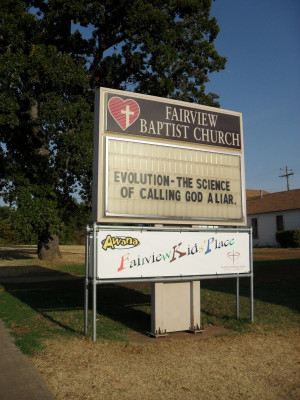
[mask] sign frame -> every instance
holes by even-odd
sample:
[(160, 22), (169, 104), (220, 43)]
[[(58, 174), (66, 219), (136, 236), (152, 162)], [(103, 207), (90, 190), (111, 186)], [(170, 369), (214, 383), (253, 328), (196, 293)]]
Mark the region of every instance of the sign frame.
[[(108, 217), (119, 217), (134, 218), (138, 216), (136, 214), (124, 213), (114, 213), (109, 211), (109, 198), (108, 177), (109, 167), (108, 144), (109, 140), (120, 141), (134, 143), (145, 143), (144, 141), (136, 140), (135, 139), (115, 138), (107, 135), (105, 139), (106, 143), (105, 184), (105, 215)], [(182, 223), (183, 219), (188, 222), (193, 223), (197, 222), (198, 223), (211, 223), (212, 219), (208, 217), (201, 216), (197, 217), (187, 216), (184, 217), (172, 215), (158, 216), (160, 215), (139, 214), (138, 217), (144, 219), (152, 219), (159, 220), (166, 219), (176, 221)], [(185, 147), (183, 148), (175, 144), (151, 142), (146, 141), (149, 146), (163, 146), (171, 148), (176, 148), (181, 150), (185, 150), (198, 151), (200, 152), (217, 154), (225, 156), (233, 156), (233, 153), (222, 151), (213, 151), (210, 149), (196, 149), (192, 147)], [(215, 217), (213, 221), (216, 224), (221, 224), (226, 222), (226, 225), (234, 224), (239, 225), (242, 219), (238, 218), (225, 218)], [(240, 158), (240, 166), (242, 163), (242, 155), (238, 154), (234, 154), (234, 156)], [(244, 203), (242, 202), (242, 213), (245, 214)], [(242, 175), (241, 180), (242, 182)]]
[[(201, 225), (212, 226), (218, 225), (231, 226), (246, 226), (247, 222), (246, 211), (245, 180), (243, 138), (242, 117), (241, 113), (174, 100), (145, 95), (123, 91), (104, 88), (99, 88), (96, 93), (95, 110), (94, 147), (93, 196), (93, 221), (104, 224), (116, 223), (135, 224)], [(121, 212), (113, 213), (109, 212), (108, 181), (107, 173), (108, 153), (108, 140), (113, 140), (111, 139), (128, 141), (134, 143), (141, 143), (164, 146), (185, 150), (200, 150), (204, 152), (209, 152), (213, 154), (225, 154), (235, 156), (239, 156), (240, 164), (239, 170), (240, 178), (240, 198), (237, 206), (240, 213), (240, 218), (214, 217), (212, 212), (209, 216), (190, 217), (178, 215), (156, 215), (150, 212), (140, 215), (132, 213)], [(239, 119), (240, 128), (239, 132), (240, 136), (240, 148), (217, 147), (211, 145), (171, 140), (167, 138), (160, 138), (154, 135), (151, 137), (139, 136), (135, 133), (121, 132), (121, 128), (118, 132), (114, 132), (107, 129), (107, 115), (108, 111), (107, 100), (108, 95), (122, 96), (128, 98), (134, 99), (138, 101), (143, 100), (161, 104), (167, 107), (178, 107), (204, 112), (216, 113), (231, 116)]]
[[(96, 261), (89, 270), (92, 271), (91, 279), (95, 273), (97, 281), (110, 283), (119, 282), (153, 281), (157, 282), (178, 281), (190, 281), (204, 279), (210, 279), (222, 276), (250, 276), (252, 272), (250, 240), (251, 228), (235, 229), (225, 228), (221, 229), (197, 228), (176, 229), (152, 227), (144, 228), (108, 227), (101, 226), (95, 233), (96, 237)], [(234, 250), (238, 246), (235, 256), (242, 260), (237, 265), (232, 257), (224, 257), (226, 253), (234, 254)], [(94, 251), (94, 237), (90, 237), (92, 252)], [(202, 267), (202, 272), (194, 273), (194, 269)], [(130, 260), (134, 265), (129, 266)], [(123, 245), (121, 239), (125, 239)], [(189, 262), (185, 261), (188, 256)], [(116, 267), (122, 265), (121, 269)]]

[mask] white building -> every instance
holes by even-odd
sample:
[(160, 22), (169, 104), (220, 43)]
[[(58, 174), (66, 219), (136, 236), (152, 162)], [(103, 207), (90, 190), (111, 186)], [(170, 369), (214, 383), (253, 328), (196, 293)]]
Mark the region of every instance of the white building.
[(253, 246), (259, 246), (263, 247), (267, 246), (278, 247), (279, 245), (276, 240), (276, 232), (281, 230), (300, 229), (300, 189), (274, 193), (270, 193), (262, 191), (252, 190), (247, 190), (247, 226), (253, 228)]

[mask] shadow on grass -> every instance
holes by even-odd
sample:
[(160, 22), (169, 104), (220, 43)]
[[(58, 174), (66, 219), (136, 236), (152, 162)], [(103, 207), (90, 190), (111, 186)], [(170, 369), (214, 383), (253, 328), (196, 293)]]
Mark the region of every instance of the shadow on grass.
[(36, 257), (37, 251), (37, 246), (21, 246), (23, 245), (16, 246), (10, 247), (12, 246), (7, 246), (3, 245), (5, 246), (1, 246), (0, 253), (0, 259), (7, 260), (14, 260), (24, 259), (24, 260), (37, 258)]
[(148, 285), (137, 285), (137, 287), (124, 285), (99, 285), (97, 288), (97, 312), (120, 323), (133, 330), (138, 331), (143, 331), (147, 330), (150, 331), (151, 326), (151, 315), (146, 311), (150, 309), (151, 301), (151, 294), (144, 293), (142, 288)]
[[(44, 317), (44, 324), (48, 324), (48, 333), (83, 334), (84, 281), (84, 280), (84, 278), (39, 282), (1, 283), (6, 293), (19, 301), (13, 304), (11, 298), (6, 297), (0, 306), (0, 312), (6, 315), (4, 319), (13, 321), (19, 319), (19, 324), (25, 323), (26, 318), (22, 314), (30, 310), (35, 312), (30, 316), (30, 324), (34, 330), (34, 322), (39, 330), (41, 322), (37, 319)], [(150, 284), (134, 284), (130, 285), (97, 285), (97, 310), (100, 321), (99, 325), (112, 332), (128, 328), (139, 332), (150, 330), (151, 326), (150, 303), (151, 303)], [(288, 260), (254, 262), (254, 299), (269, 303), (284, 306), (296, 311), (300, 309), (298, 292), (299, 288), (300, 259)], [(211, 290), (218, 297), (217, 292), (235, 295), (236, 286), (235, 280), (229, 279), (210, 280), (203, 280), (200, 287)], [(247, 300), (250, 296), (249, 278), (241, 278), (240, 283), (240, 295)], [(223, 309), (221, 316), (217, 309), (220, 302), (217, 298), (216, 307), (211, 312), (216, 318), (227, 319)], [(91, 310), (92, 290), (90, 292), (89, 306)], [(14, 317), (13, 312), (21, 314)]]
[[(300, 298), (299, 293), (300, 271), (300, 259), (286, 259), (288, 260), (262, 261), (254, 262), (254, 298), (261, 301), (287, 307), (298, 312), (300, 311)], [(218, 291), (235, 295), (236, 293), (236, 279), (220, 279), (218, 280), (202, 281), (202, 287), (214, 291)], [(240, 278), (240, 296), (250, 297), (250, 278)]]
[[(70, 333), (83, 334), (84, 285), (83, 278), (76, 279), (39, 282), (11, 283), (1, 283), (6, 292), (22, 302), (53, 324), (62, 329)], [(150, 307), (151, 296), (133, 288), (117, 285), (97, 285), (97, 313), (129, 328), (137, 331), (150, 330), (151, 318), (150, 314), (141, 309)], [(92, 290), (90, 290), (89, 306), (91, 310), (92, 298)], [(75, 321), (72, 321), (72, 314), (74, 318), (74, 312), (76, 312)]]
[(44, 277), (55, 276), (62, 276), (66, 274), (66, 272), (53, 269), (38, 265), (28, 265), (24, 266), (14, 265), (8, 266), (1, 266), (0, 271), (0, 283), (6, 281), (18, 279), (22, 282), (22, 277), (25, 280), (31, 280), (29, 278), (33, 276), (35, 277), (39, 277), (46, 276)]

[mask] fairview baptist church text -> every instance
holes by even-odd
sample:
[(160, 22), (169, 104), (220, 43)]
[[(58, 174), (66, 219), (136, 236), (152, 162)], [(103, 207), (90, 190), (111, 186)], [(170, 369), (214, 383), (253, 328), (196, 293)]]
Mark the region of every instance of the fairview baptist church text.
[(225, 225), (244, 225), (246, 221), (245, 214), (245, 201), (242, 121), (240, 113), (173, 100), (104, 88), (100, 88), (96, 96), (95, 114), (94, 159), (93, 219), (98, 222), (163, 223), (199, 223)]
[(108, 95), (108, 108), (110, 112), (107, 116), (107, 130), (114, 132), (123, 132), (151, 137), (152, 136), (188, 142), (239, 149), (241, 148), (241, 139), (239, 118), (233, 115), (223, 114), (217, 112), (201, 111), (191, 107), (176, 106), (142, 99), (138, 101), (121, 96)]

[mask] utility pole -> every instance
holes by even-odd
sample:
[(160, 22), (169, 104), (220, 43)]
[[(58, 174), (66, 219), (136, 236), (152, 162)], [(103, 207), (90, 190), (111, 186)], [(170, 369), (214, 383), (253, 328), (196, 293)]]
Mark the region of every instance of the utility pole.
[(286, 177), (287, 181), (287, 191), (291, 190), (290, 189), (289, 184), (289, 176), (294, 175), (294, 173), (292, 169), (290, 171), (286, 165), (286, 168), (284, 169), (280, 168), (280, 170), (287, 172), (283, 175), (279, 176), (280, 177)]

